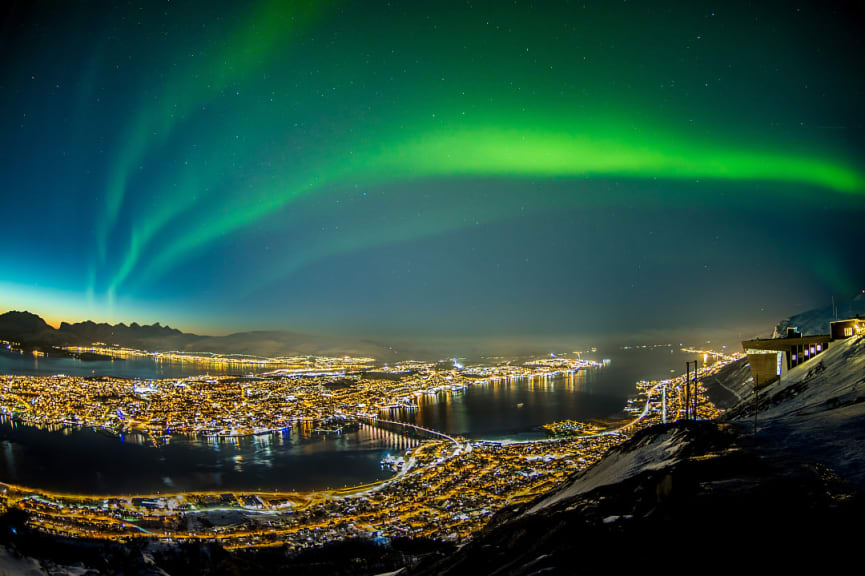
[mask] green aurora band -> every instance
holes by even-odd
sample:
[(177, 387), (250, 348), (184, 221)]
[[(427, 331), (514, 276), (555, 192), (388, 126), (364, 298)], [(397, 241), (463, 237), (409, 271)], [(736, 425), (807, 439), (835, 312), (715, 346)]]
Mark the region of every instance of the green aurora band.
[[(539, 112), (505, 104), (487, 105), (484, 94), (474, 95), (474, 114), (463, 118), (455, 104), (432, 102), (445, 110), (435, 120), (416, 111), (429, 109), (431, 103), (419, 98), (409, 112), (396, 111), (381, 124), (358, 122), (357, 129), (297, 156), (297, 143), (286, 136), (283, 150), (262, 149), (259, 143), (243, 149), (247, 169), (255, 166), (262, 154), (272, 160), (273, 168), (262, 168), (244, 182), (244, 193), (226, 193), (228, 176), (221, 167), (231, 164), (233, 152), (219, 144), (229, 135), (216, 138), (204, 154), (204, 169), (178, 169), (173, 183), (166, 182), (153, 194), (159, 199), (144, 219), (133, 219), (125, 250), (108, 283), (109, 300), (134, 279), (135, 284), (152, 282), (204, 247), (232, 232), (251, 226), (304, 196), (356, 186), (368, 187), (396, 182), (438, 179), (658, 179), (674, 181), (698, 180), (779, 183), (813, 187), (843, 195), (861, 195), (865, 188), (865, 178), (853, 165), (826, 153), (816, 153), (775, 142), (754, 142), (742, 147), (740, 138), (731, 141), (682, 130), (660, 119), (631, 118), (637, 112), (622, 105), (612, 111), (607, 107), (593, 115), (561, 108)], [(103, 223), (96, 236), (99, 265), (105, 265), (111, 233), (116, 230), (137, 167), (169, 143), (180, 124), (194, 121), (198, 110), (234, 87), (259, 82), (256, 78), (278, 59), (290, 60), (292, 44), (315, 25), (323, 12), (320, 2), (299, 3), (286, 10), (283, 3), (271, 1), (256, 8), (225, 43), (225, 49), (206, 60), (201, 72), (179, 74), (166, 81), (157, 105), (144, 106), (134, 120), (109, 174)], [(368, 246), (434, 234), (453, 227), (454, 223), (432, 222), (417, 228), (382, 230), (353, 242), (340, 241), (323, 250), (311, 250), (287, 259), (274, 274), (286, 275), (315, 259)], [(183, 217), (184, 225), (168, 242), (155, 243), (161, 233)]]
[[(683, 180), (762, 181), (812, 186), (845, 194), (861, 194), (865, 187), (863, 177), (852, 168), (818, 157), (725, 147), (695, 141), (671, 134), (600, 123), (591, 124), (586, 128), (563, 129), (564, 121), (540, 122), (536, 128), (503, 128), (508, 120), (507, 114), (495, 125), (434, 130), (419, 130), (409, 139), (381, 142), (362, 153), (347, 154), (303, 179), (282, 183), (263, 183), (255, 194), (255, 201), (233, 202), (225, 209), (211, 213), (156, 255), (143, 270), (142, 279), (151, 279), (169, 270), (195, 251), (224, 235), (252, 224), (302, 196), (329, 188), (354, 184), (373, 185), (392, 181), (437, 178), (493, 178), (506, 177), (545, 179), (619, 178)], [(111, 286), (118, 287), (137, 263), (143, 238), (138, 238), (131, 246), (123, 266)], [(150, 221), (144, 239), (149, 241), (170, 218), (164, 214)]]
[[(278, 49), (287, 45), (308, 28), (330, 3), (325, 1), (293, 2), (290, 9), (286, 9), (286, 4), (278, 0), (268, 0), (255, 7), (225, 44), (225, 49), (208, 60), (204, 71), (192, 67), (166, 81), (157, 106), (143, 106), (135, 117), (109, 174), (106, 192), (105, 214), (97, 231), (97, 253), (100, 263), (105, 263), (110, 234), (114, 230), (125, 199), (128, 185), (136, 167), (144, 161), (148, 153), (168, 142), (175, 128), (205, 103), (217, 97), (231, 87), (242, 84), (283, 52)], [(132, 270), (138, 259), (139, 247), (147, 244), (154, 234), (166, 224), (190, 206), (197, 198), (196, 193), (173, 195), (174, 202), (163, 204), (169, 208), (156, 215), (152, 221), (131, 231), (128, 252), (108, 289), (109, 298)], [(199, 190), (201, 188), (185, 186), (184, 190)]]

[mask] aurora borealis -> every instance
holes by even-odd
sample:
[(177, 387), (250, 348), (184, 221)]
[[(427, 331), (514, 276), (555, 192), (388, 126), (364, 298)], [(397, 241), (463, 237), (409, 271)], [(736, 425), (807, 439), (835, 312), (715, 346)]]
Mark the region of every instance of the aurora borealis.
[(0, 309), (27, 308), (56, 320), (162, 321), (189, 330), (216, 332), (258, 328), (333, 331), (405, 337), (563, 335), (765, 324), (792, 312), (849, 296), (865, 286), (861, 250), (865, 196), (861, 7), (820, 5), (605, 2), (303, 2), (213, 3), (155, 2), (20, 2), (3, 6), (0, 128), (4, 250), (0, 256)]

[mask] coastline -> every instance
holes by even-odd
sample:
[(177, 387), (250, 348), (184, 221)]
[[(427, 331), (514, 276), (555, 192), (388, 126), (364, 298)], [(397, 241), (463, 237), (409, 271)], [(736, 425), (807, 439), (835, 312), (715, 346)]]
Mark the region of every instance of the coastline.
[[(407, 465), (391, 477), (377, 481), (339, 489), (320, 489), (304, 491), (291, 490), (287, 491), (275, 490), (234, 490), (228, 489), (218, 490), (165, 492), (125, 494), (105, 494), (99, 495), (79, 493), (66, 493), (27, 487), (0, 481), (0, 485), (19, 493), (82, 500), (149, 498), (162, 498), (204, 496), (231, 493), (241, 496), (258, 495), (273, 497), (291, 497), (307, 499), (325, 496), (345, 497), (370, 492), (383, 488), (404, 476), (411, 470), (415, 463), (413, 459), (406, 459)], [(473, 443), (493, 445), (528, 445), (564, 443), (570, 441), (610, 436), (624, 435), (628, 429), (638, 424), (649, 414), (652, 401), (662, 383), (654, 380), (648, 390), (641, 390), (640, 385), (650, 384), (644, 380), (636, 383), (637, 392), (629, 397), (628, 404), (644, 395), (646, 396), (644, 406), (639, 414), (632, 418), (611, 419), (607, 420), (595, 419), (595, 423), (602, 421), (610, 426), (594, 434), (552, 437), (524, 440), (494, 440), (482, 439), (471, 441), (462, 440), (467, 446)], [(438, 442), (450, 442), (459, 449), (462, 441), (436, 431), (426, 431), (445, 439), (428, 441), (427, 444)], [(420, 428), (409, 423), (378, 419), (387, 424)], [(81, 425), (76, 426), (70, 423), (70, 427), (74, 426), (80, 429), (90, 428), (95, 431), (105, 431), (91, 426)], [(679, 376), (668, 380), (669, 383), (683, 377)], [(714, 399), (707, 393), (710, 402), (714, 403)], [(704, 379), (714, 377), (714, 373)], [(734, 363), (729, 361), (724, 366)]]

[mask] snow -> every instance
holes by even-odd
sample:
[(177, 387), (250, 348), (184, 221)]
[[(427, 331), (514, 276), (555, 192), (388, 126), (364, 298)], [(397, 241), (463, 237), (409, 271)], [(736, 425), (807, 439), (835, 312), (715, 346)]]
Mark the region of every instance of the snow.
[[(803, 335), (825, 334), (829, 333), (829, 322), (835, 319), (830, 303), (823, 307), (814, 309), (794, 315), (782, 321), (775, 327), (773, 337), (786, 336), (786, 327), (791, 326), (797, 327)], [(837, 303), (837, 316), (839, 320), (853, 317), (857, 315), (865, 315), (865, 294), (858, 294), (848, 302)]]
[(40, 562), (33, 558), (18, 555), (4, 546), (0, 546), (0, 576), (14, 575), (19, 576), (85, 576), (89, 574), (94, 574), (92, 570), (80, 564), (65, 566), (58, 565), (44, 560)]
[(675, 463), (686, 444), (687, 431), (680, 429), (670, 429), (645, 439), (625, 452), (615, 448), (594, 466), (590, 468), (570, 484), (552, 493), (529, 509), (526, 513), (531, 514), (556, 504), (561, 501), (583, 494), (601, 486), (615, 484), (645, 471), (662, 469)]
[(799, 416), (826, 411), (834, 406), (850, 404), (865, 398), (865, 339), (860, 336), (831, 343), (828, 350), (809, 361), (794, 368), (781, 380), (761, 390), (761, 399), (767, 397), (771, 400), (782, 395), (786, 395), (783, 401), (762, 411), (761, 415), (772, 418), (787, 416)]
[(0, 575), (43, 576), (48, 575), (41, 567), (37, 561), (31, 558), (13, 556), (6, 547), (0, 547)]
[[(865, 337), (860, 336), (832, 343), (826, 352), (793, 369), (779, 382), (774, 383), (760, 390), (757, 439), (769, 449), (795, 452), (825, 465), (856, 486), (865, 488), (865, 459), (862, 448), (865, 444)], [(745, 429), (753, 425), (753, 399), (746, 399), (730, 412), (735, 415), (732, 421), (737, 422)]]
[[(793, 369), (780, 381), (761, 389), (757, 442), (766, 451), (792, 452), (809, 460), (821, 463), (852, 484), (865, 488), (865, 352), (865, 335), (831, 343), (827, 351)], [(683, 450), (688, 445), (688, 431), (682, 428), (672, 427), (645, 437), (637, 443), (612, 449), (603, 459), (566, 485), (542, 498), (523, 514), (532, 514), (600, 487), (616, 484), (646, 471), (663, 469), (684, 458)], [(737, 391), (745, 398), (730, 410), (728, 420), (746, 434), (750, 434), (753, 423), (753, 397), (744, 395), (748, 387), (743, 383)]]
[[(726, 409), (751, 396), (753, 383), (751, 379), (750, 368), (747, 357), (735, 361), (722, 368), (718, 373), (704, 378), (703, 383), (708, 389), (710, 397), (717, 407)], [(719, 393), (719, 388), (727, 393)]]

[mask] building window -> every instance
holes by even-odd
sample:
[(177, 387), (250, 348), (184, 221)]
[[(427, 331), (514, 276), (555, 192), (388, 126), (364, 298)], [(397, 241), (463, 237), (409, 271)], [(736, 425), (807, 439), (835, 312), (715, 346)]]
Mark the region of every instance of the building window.
[(845, 327), (844, 330), (844, 335), (845, 337), (849, 337), (852, 336), (853, 332), (853, 328), (851, 327)]
[(822, 350), (822, 345), (818, 344), (816, 347), (817, 352), (823, 351)]

